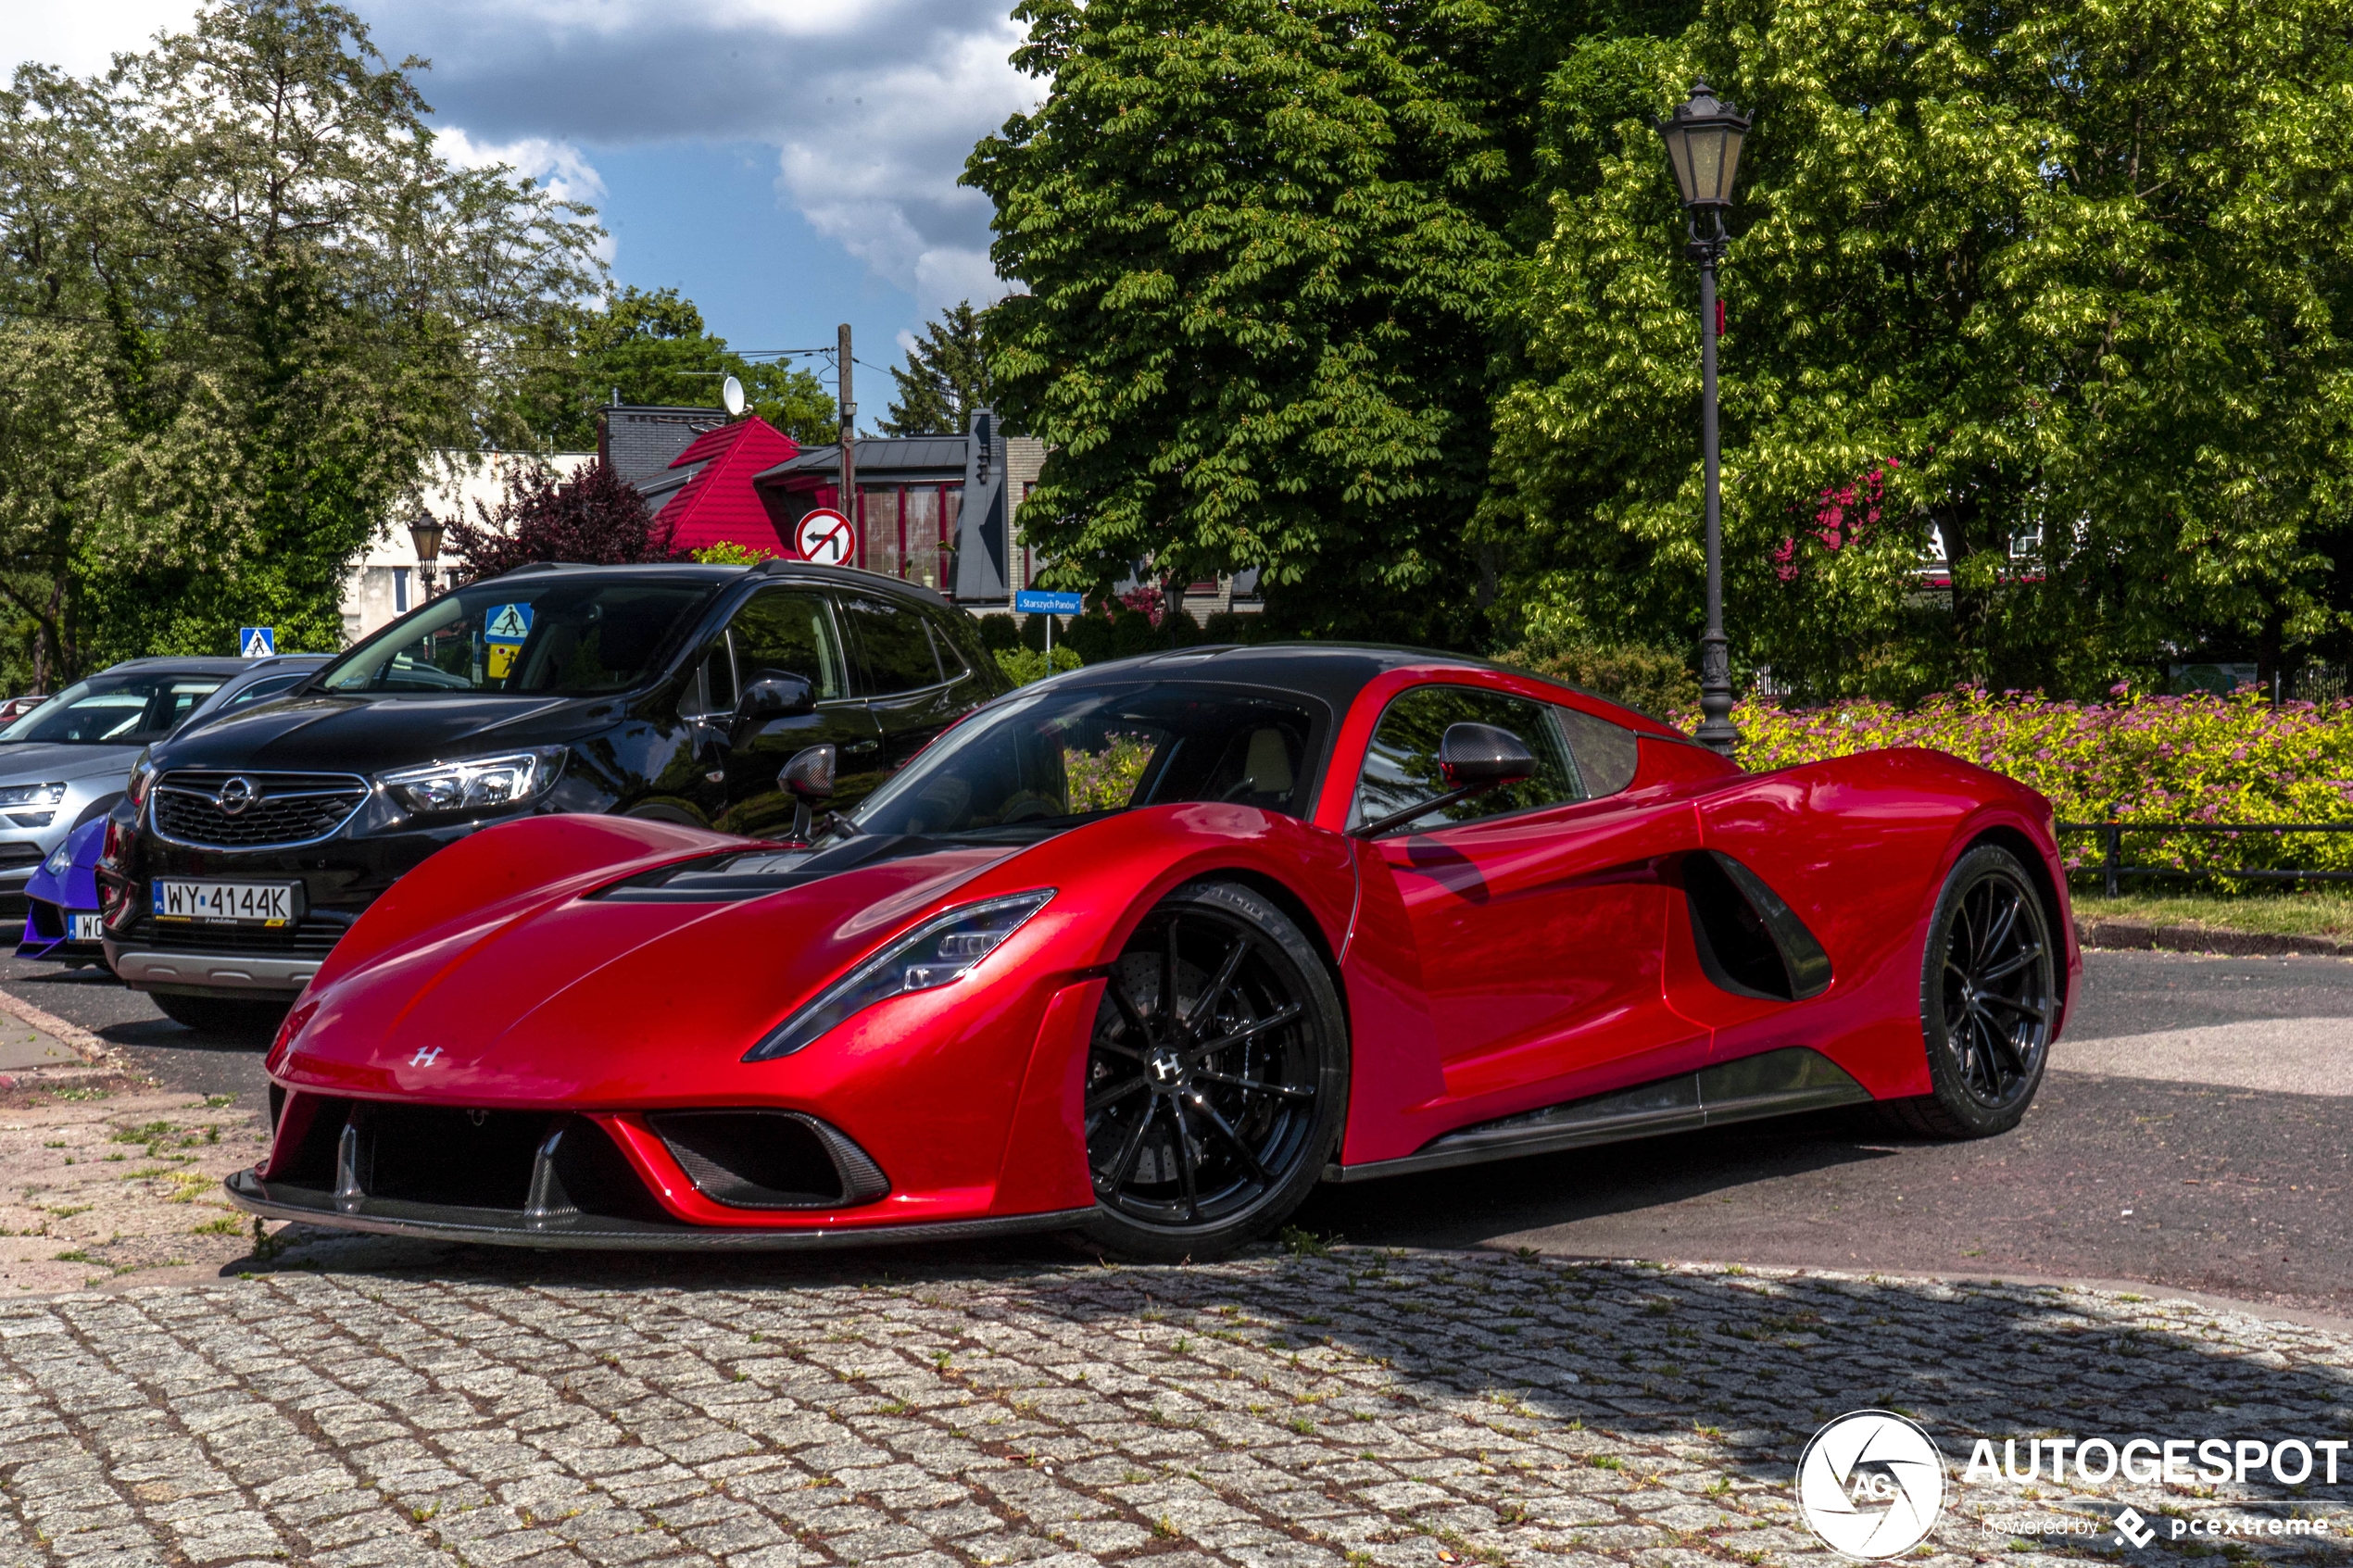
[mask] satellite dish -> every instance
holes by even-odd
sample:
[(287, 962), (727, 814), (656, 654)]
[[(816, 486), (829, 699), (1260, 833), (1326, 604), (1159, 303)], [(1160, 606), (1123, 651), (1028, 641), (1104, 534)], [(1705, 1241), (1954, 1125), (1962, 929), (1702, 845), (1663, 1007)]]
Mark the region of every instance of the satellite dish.
[(743, 414), (747, 406), (746, 393), (738, 378), (731, 374), (724, 381), (722, 390), (723, 404), (730, 417), (736, 417)]

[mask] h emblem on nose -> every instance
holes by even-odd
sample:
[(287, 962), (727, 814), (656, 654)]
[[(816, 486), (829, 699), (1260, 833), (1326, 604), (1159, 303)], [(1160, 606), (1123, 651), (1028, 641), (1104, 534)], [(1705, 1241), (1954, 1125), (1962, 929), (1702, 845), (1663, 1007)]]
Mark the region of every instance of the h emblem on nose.
[(443, 1047), (420, 1048), (410, 1060), (410, 1065), (428, 1067), (434, 1065), (438, 1057), (442, 1054)]

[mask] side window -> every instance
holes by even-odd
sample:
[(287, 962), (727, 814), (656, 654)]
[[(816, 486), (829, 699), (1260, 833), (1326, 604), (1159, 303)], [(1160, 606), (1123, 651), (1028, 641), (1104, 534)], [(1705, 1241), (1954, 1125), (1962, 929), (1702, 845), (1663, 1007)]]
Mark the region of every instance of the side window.
[(952, 635), (947, 628), (926, 617), (926, 621), (942, 680), (957, 681), (971, 672), (957, 648)]
[(732, 713), (736, 704), (736, 683), (729, 636), (722, 633), (697, 665), (692, 681), (681, 702), (682, 717), (705, 718)]
[[(785, 588), (762, 591), (739, 611), (729, 627), (736, 654), (736, 675), (746, 684), (773, 671), (798, 674), (811, 681), (821, 702), (849, 696), (844, 655), (824, 595)], [(734, 707), (732, 682), (726, 707)], [(704, 679), (711, 678), (707, 662)]]
[(1640, 765), (1636, 734), (1608, 721), (1570, 708), (1555, 706), (1553, 713), (1562, 728), (1577, 772), (1589, 797), (1599, 797), (1617, 793), (1631, 784)]
[(1536, 759), (1535, 774), (1520, 784), (1490, 791), (1424, 815), (1396, 831), (1426, 831), (1447, 824), (1580, 799), (1586, 795), (1547, 705), (1491, 691), (1454, 685), (1427, 685), (1402, 692), (1385, 709), (1365, 758), (1351, 817), (1352, 826), (1377, 820), (1447, 792), (1439, 769), (1439, 750), (1447, 727), (1462, 721), (1494, 725), (1517, 734)]
[(862, 652), (870, 696), (887, 696), (937, 684), (942, 679), (930, 635), (919, 611), (876, 597), (850, 594), (840, 600), (854, 638)]

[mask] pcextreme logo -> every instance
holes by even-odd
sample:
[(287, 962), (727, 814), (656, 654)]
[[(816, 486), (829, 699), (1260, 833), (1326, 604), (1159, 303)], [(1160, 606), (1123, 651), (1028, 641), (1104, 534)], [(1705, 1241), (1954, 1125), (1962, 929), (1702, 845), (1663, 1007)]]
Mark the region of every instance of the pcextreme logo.
[(1868, 1409), (1840, 1416), (1820, 1428), (1807, 1443), (1799, 1461), (1796, 1486), (1800, 1512), (1811, 1529), (1831, 1549), (1852, 1559), (1869, 1561), (1890, 1558), (1909, 1550), (1926, 1537), (1937, 1522), (1944, 1507), (1946, 1479), (1944, 1456), (1923, 1429), (1905, 1417), (1887, 1411)]

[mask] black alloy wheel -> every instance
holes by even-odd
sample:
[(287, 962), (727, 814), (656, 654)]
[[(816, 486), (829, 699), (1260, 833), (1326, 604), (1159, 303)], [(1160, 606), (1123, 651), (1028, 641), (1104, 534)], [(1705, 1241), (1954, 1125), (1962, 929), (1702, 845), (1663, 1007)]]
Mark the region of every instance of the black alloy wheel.
[(1336, 1144), (1348, 1094), (1345, 1027), (1338, 994), (1320, 956), (1290, 919), (1254, 889), (1212, 882), (1179, 889), (1145, 916), (1114, 966), (1100, 1005), (1086, 1067), (1085, 1123), (1097, 1211), (1083, 1238), (1100, 1248), (1144, 1259), (1205, 1258), (1238, 1247), (1271, 1229), (1304, 1198)]
[(1985, 1136), (2015, 1127), (2040, 1085), (2058, 1016), (2057, 952), (2040, 892), (2016, 858), (1998, 847), (1982, 846), (1965, 856), (1948, 879), (1929, 925), (1921, 985), (1922, 1022), (1933, 1089), (1931, 1095), (1890, 1106), (1900, 1123), (1916, 1132), (1949, 1138)]

